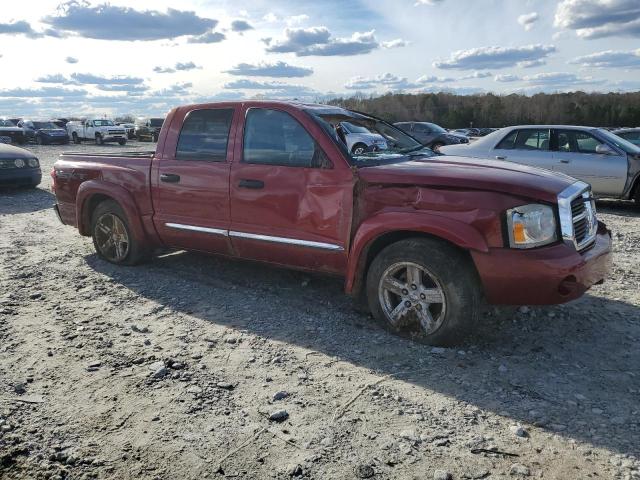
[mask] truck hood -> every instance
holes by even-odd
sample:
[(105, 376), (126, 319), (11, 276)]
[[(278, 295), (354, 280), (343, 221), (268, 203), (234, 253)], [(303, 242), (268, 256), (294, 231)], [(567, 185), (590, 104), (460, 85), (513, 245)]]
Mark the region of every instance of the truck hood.
[(444, 156), (436, 156), (391, 164), (358, 168), (358, 174), (360, 178), (370, 184), (397, 185), (409, 185), (430, 187), (459, 188), (497, 192), (555, 203), (560, 192), (576, 181), (574, 178), (559, 173), (536, 168), (499, 161), (473, 159), (464, 157)]

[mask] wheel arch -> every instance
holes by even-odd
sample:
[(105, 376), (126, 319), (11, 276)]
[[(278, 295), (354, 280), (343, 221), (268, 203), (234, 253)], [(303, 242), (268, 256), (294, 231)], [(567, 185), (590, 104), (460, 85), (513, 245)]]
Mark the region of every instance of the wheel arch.
[[(479, 276), (471, 255), (471, 250), (488, 252), (488, 246), (483, 236), (471, 226), (457, 221), (431, 215), (429, 220), (418, 226), (409, 224), (399, 224), (395, 226), (386, 219), (376, 219), (375, 223), (380, 225), (376, 227), (362, 224), (354, 238), (348, 262), (345, 284), (346, 293), (357, 296), (363, 291), (364, 281), (372, 261), (384, 248), (396, 242), (410, 238), (425, 238), (437, 240), (461, 253), (471, 264), (477, 277)], [(382, 224), (377, 220), (383, 220)]]
[(132, 233), (141, 244), (148, 244), (149, 242), (142, 223), (140, 214), (136, 204), (130, 193), (121, 186), (106, 182), (97, 180), (91, 180), (81, 184), (78, 190), (76, 201), (77, 223), (80, 234), (87, 236), (91, 236), (91, 221), (92, 215), (98, 205), (104, 201), (111, 200), (115, 202), (122, 208), (126, 215)]

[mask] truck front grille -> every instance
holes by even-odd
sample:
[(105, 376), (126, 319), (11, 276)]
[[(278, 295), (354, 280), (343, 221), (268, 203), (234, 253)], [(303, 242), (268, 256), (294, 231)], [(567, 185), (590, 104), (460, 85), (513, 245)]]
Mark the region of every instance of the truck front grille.
[(582, 182), (577, 182), (560, 194), (558, 202), (562, 234), (564, 240), (573, 243), (577, 251), (582, 251), (592, 246), (595, 241), (597, 232), (597, 222), (595, 204), (591, 192), (591, 188), (586, 184)]

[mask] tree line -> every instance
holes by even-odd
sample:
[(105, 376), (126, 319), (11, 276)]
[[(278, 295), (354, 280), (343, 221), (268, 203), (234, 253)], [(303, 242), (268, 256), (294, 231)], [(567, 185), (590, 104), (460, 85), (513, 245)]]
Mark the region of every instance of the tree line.
[(471, 95), (459, 95), (442, 92), (440, 93), (410, 94), (391, 93), (381, 96), (358, 96), (330, 100), (330, 104), (371, 114), (391, 122), (402, 121), (424, 121), (436, 123), (446, 128), (481, 127), (498, 127), (527, 124), (561, 124), (606, 127), (640, 127), (640, 92), (620, 93), (591, 93), (579, 92), (546, 94), (542, 93), (531, 96), (514, 94), (506, 95), (485, 94)]

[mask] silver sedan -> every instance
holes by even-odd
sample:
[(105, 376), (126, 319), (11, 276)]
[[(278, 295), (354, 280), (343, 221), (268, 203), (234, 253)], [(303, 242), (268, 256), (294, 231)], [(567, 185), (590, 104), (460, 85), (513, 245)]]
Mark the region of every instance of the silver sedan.
[(563, 173), (591, 184), (594, 194), (600, 197), (609, 197), (627, 199), (635, 199), (640, 205), (640, 148), (625, 140), (603, 129), (596, 128), (559, 125), (528, 125), (503, 128), (469, 144), (461, 145), (452, 145), (441, 147), (440, 152), (446, 155), (451, 155), (500, 160), (533, 166)]

